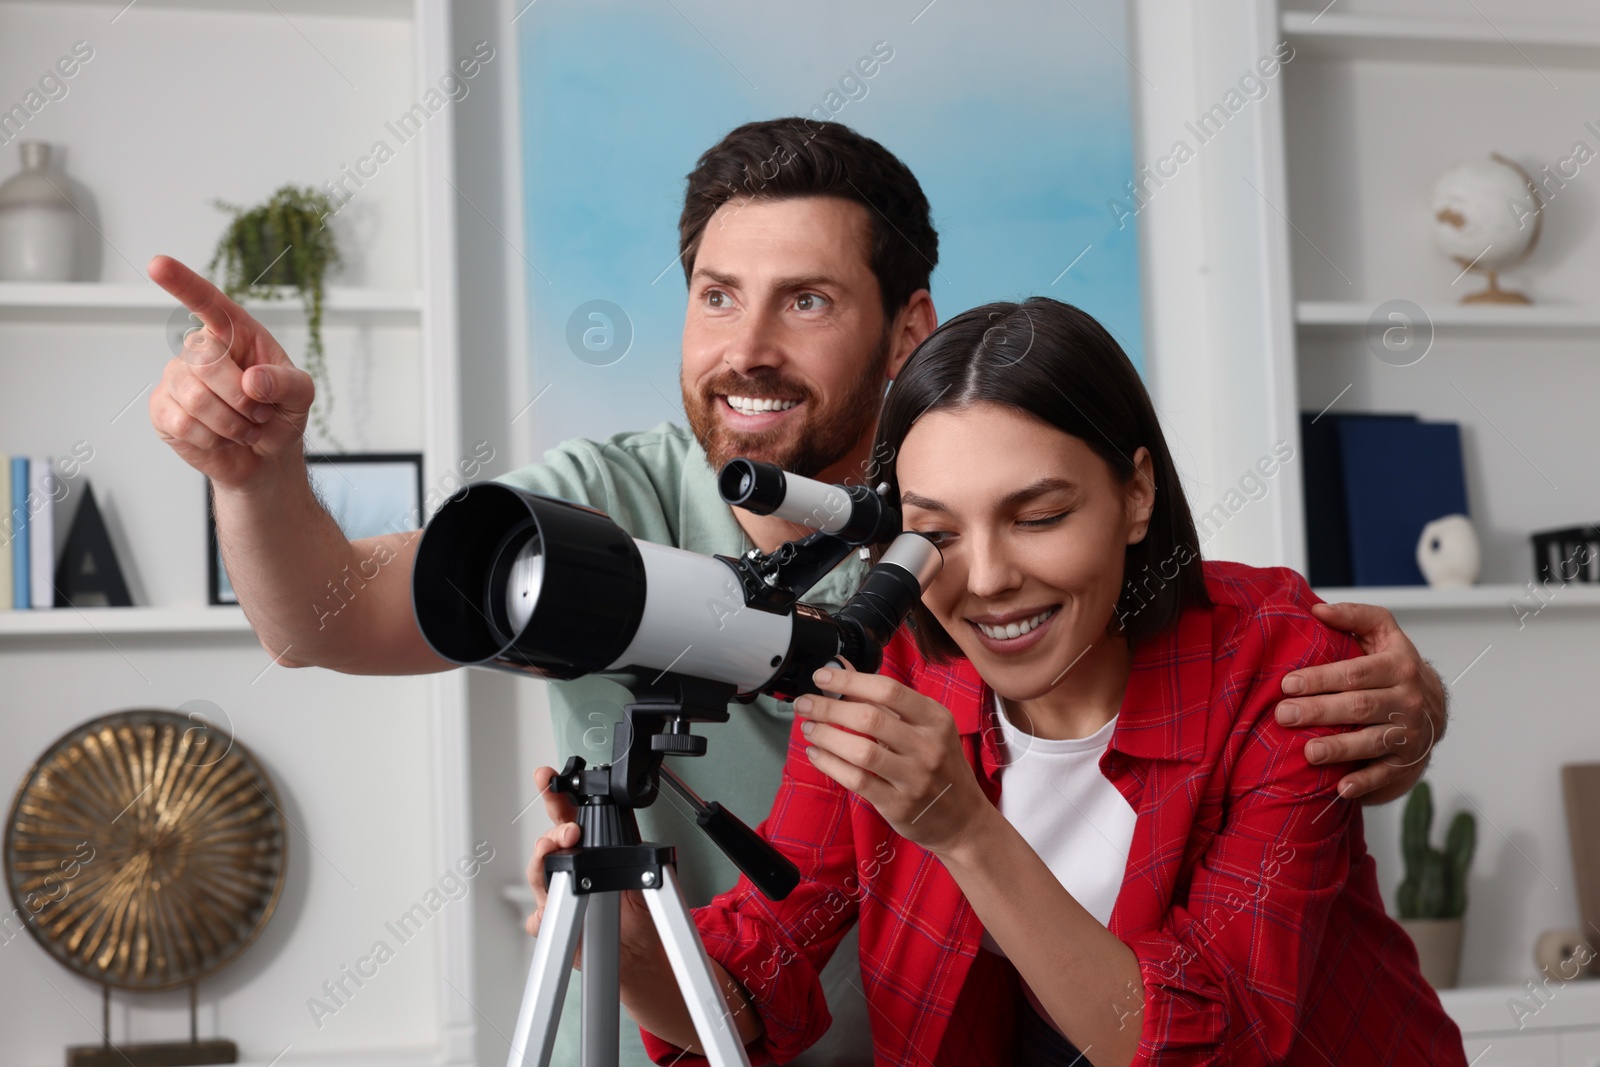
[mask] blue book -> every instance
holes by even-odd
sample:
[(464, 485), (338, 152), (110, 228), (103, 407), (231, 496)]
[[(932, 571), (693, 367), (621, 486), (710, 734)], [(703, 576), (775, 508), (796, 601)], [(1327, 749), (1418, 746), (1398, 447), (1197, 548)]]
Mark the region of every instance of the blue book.
[(1307, 578), (1314, 587), (1343, 587), (1354, 585), (1351, 570), (1348, 520), (1339, 440), (1339, 426), (1344, 419), (1397, 419), (1417, 421), (1413, 414), (1381, 414), (1347, 415), (1301, 412), (1301, 448), (1304, 482), (1303, 498), (1307, 545)]
[(1339, 420), (1338, 429), (1347, 518), (1352, 581), (1357, 586), (1426, 585), (1415, 558), (1423, 528), (1430, 522), (1451, 514), (1469, 514), (1458, 424), (1344, 416)]
[(31, 608), (30, 575), (30, 544), (27, 499), (29, 488), (29, 459), (25, 456), (11, 457), (11, 505), (13, 560), (13, 607), (19, 609)]

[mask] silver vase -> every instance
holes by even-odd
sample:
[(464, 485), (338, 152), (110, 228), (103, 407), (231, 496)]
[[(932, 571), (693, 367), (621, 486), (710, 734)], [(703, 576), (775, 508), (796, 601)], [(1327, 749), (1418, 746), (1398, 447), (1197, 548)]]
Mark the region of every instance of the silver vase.
[(51, 145), (40, 142), (26, 142), (19, 144), (23, 169), (0, 186), (0, 282), (71, 282), (78, 214), (67, 192), (68, 184), (63, 175), (49, 173)]

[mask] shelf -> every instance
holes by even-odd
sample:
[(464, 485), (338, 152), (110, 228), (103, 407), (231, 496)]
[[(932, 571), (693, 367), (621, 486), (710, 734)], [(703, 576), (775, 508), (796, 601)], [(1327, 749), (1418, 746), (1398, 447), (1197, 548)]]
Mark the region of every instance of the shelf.
[(1537, 70), (1539, 64), (1588, 66), (1600, 59), (1600, 25), (1542, 23), (1481, 18), (1439, 18), (1284, 11), (1280, 25), (1295, 47), (1313, 58), (1365, 59), (1459, 63), (1495, 63), (1519, 65)]
[[(412, 0), (143, 0), (140, 7), (221, 13), (250, 12), (305, 14), (335, 17), (366, 17), (410, 20), (413, 16)], [(134, 6), (127, 0), (79, 0), (81, 4), (117, 9)]]
[[(155, 284), (63, 283), (0, 283), (0, 319), (21, 317), (59, 319), (90, 313), (117, 319), (171, 314), (179, 305), (176, 300)], [(419, 291), (347, 287), (328, 287), (325, 308), (328, 316), (418, 318), (423, 307)], [(299, 298), (291, 292), (284, 300), (246, 300), (244, 306), (254, 315), (264, 318), (301, 314)]]
[[(1591, 978), (1578, 978), (1564, 982), (1553, 977), (1548, 990), (1544, 989), (1545, 976), (1530, 977), (1546, 998), (1543, 1007), (1523, 985), (1473, 986), (1439, 991), (1440, 1004), (1466, 1035), (1510, 1034), (1573, 1030), (1591, 1030), (1600, 1016), (1600, 982)], [(1519, 1017), (1511, 1012), (1511, 1001), (1521, 1002), (1528, 1010)]]
[(233, 633), (253, 636), (253, 631), (242, 610), (235, 606), (207, 607), (61, 608), (0, 611), (0, 636), (92, 636), (114, 634), (176, 635), (210, 633)]
[(276, 1056), (242, 1059), (234, 1067), (440, 1067), (462, 1061), (446, 1057), (439, 1049), (430, 1047), (328, 1052), (302, 1055), (287, 1051), (293, 1045), (286, 1042), (286, 1048)]
[(1317, 596), (1330, 603), (1342, 601), (1378, 605), (1395, 612), (1464, 611), (1500, 611), (1515, 616), (1514, 604), (1525, 610), (1558, 610), (1577, 609), (1600, 610), (1600, 584), (1573, 583), (1563, 586), (1552, 586), (1548, 592), (1542, 592), (1543, 604), (1524, 586), (1505, 584), (1490, 584), (1450, 589), (1435, 589), (1423, 586), (1324, 588), (1313, 589)]
[[(1436, 330), (1560, 332), (1583, 331), (1600, 331), (1600, 308), (1551, 305), (1476, 305), (1440, 304), (1422, 309)], [(1303, 329), (1364, 329), (1381, 302), (1300, 301), (1295, 306), (1296, 324)]]

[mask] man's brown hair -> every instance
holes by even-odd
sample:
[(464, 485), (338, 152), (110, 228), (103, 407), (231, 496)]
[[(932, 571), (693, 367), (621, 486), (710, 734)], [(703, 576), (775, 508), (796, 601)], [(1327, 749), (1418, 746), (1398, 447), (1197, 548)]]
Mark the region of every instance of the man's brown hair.
[(858, 203), (865, 207), (870, 221), (869, 266), (879, 283), (886, 325), (918, 289), (927, 289), (938, 258), (938, 236), (932, 224), (928, 202), (916, 178), (902, 162), (880, 144), (839, 123), (795, 117), (751, 122), (736, 128), (701, 156), (690, 175), (680, 222), (680, 254), (686, 279), (692, 278), (698, 246), (708, 221), (722, 205), (739, 198), (774, 200), (826, 196)]

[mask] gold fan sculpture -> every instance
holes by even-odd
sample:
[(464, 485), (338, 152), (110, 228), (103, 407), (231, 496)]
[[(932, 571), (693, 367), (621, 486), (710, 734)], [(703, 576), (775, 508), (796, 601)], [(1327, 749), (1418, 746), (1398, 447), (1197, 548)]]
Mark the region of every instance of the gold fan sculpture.
[[(56, 741), (29, 769), (18, 789), (8, 819), (4, 854), (6, 882), (18, 913), (42, 948), (64, 967), (103, 986), (103, 1045), (69, 1048), (68, 1063), (80, 1067), (101, 1063), (182, 1064), (236, 1062), (238, 1051), (231, 1040), (198, 1041), (195, 1031), (196, 984), (230, 963), (259, 935), (275, 909), (285, 878), (283, 818), (271, 781), (244, 745), (198, 717), (155, 708), (115, 712), (80, 725)], [(190, 987), (190, 1043), (115, 1047), (109, 1042), (109, 990), (157, 991)]]

